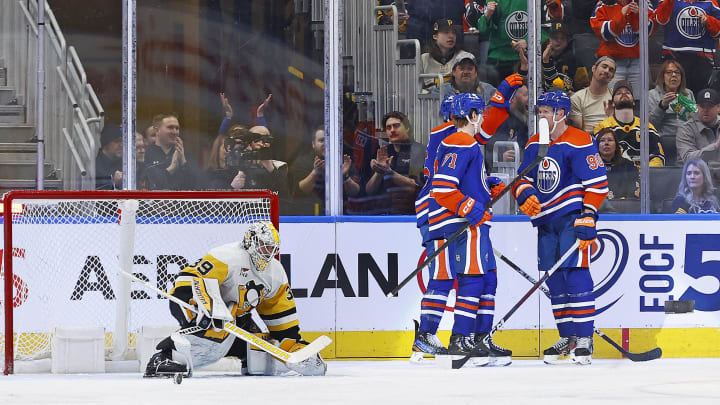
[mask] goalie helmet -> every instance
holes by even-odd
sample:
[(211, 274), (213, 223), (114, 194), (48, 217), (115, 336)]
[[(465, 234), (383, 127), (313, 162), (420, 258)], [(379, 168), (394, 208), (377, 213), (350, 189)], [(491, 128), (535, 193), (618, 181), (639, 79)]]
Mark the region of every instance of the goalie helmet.
[(242, 246), (248, 253), (251, 260), (258, 270), (264, 270), (270, 262), (279, 252), (280, 242), (278, 233), (273, 224), (268, 221), (259, 221), (251, 224), (246, 231), (242, 242)]
[(453, 95), (448, 95), (441, 103), (440, 110), (440, 114), (442, 117), (444, 121), (448, 121), (452, 118), (451, 114), (453, 102), (455, 96)]
[(558, 109), (564, 109), (564, 116), (568, 115), (571, 109), (571, 100), (564, 91), (549, 91), (538, 97), (537, 106), (547, 106), (552, 107), (555, 113)]
[(485, 108), (484, 100), (476, 94), (472, 93), (461, 93), (463, 94), (456, 95), (453, 100), (451, 112), (454, 117), (459, 118), (464, 118), (469, 116), (472, 110), (476, 110), (478, 115), (482, 115)]

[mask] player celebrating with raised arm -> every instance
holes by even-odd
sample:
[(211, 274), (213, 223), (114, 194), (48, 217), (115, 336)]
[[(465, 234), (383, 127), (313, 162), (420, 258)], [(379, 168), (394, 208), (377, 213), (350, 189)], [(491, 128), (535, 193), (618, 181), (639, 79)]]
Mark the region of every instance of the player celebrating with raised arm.
[[(156, 348), (161, 351), (153, 355), (146, 367), (145, 377), (192, 372), (193, 368), (213, 363), (225, 356), (246, 357), (246, 343), (222, 329), (225, 322), (234, 320), (237, 325), (246, 329), (257, 328), (252, 320), (250, 311), (256, 309), (269, 330), (271, 338), (277, 340), (280, 348), (288, 352), (296, 352), (308, 344), (301, 338), (294, 299), (283, 266), (275, 257), (279, 251), (279, 235), (271, 222), (261, 221), (250, 224), (242, 241), (230, 243), (214, 248), (194, 264), (182, 270), (175, 282), (171, 295), (196, 307), (197, 311), (191, 312), (171, 300), (170, 305), (171, 314), (179, 321), (182, 329), (159, 343)], [(274, 369), (280, 372), (298, 375), (325, 375), (326, 365), (318, 353), (305, 360), (297, 363), (276, 361)]]
[[(538, 228), (538, 239), (539, 271), (548, 271), (579, 238), (579, 249), (567, 259), (547, 281), (551, 296), (551, 303), (560, 338), (553, 346), (544, 351), (544, 361), (548, 364), (555, 364), (560, 356), (571, 355), (573, 361), (579, 364), (590, 364), (593, 350), (594, 311), (593, 281), (589, 271), (591, 247), (596, 237), (597, 212), (608, 191), (606, 170), (596, 144), (588, 133), (567, 125), (566, 118), (571, 108), (570, 98), (563, 91), (549, 91), (538, 98), (539, 117), (552, 122), (550, 133), (551, 142), (546, 157), (520, 181), (516, 185), (512, 191), (522, 211), (530, 217), (533, 225)], [(539, 138), (536, 133), (528, 142), (519, 171), (523, 170), (538, 154)]]
[(485, 170), (481, 148), (507, 117), (507, 106), (515, 91), (522, 83), (522, 77), (513, 74), (502, 83), (492, 100), (492, 107), (482, 116), (485, 105), (480, 97), (471, 93), (456, 95), (453, 101), (451, 113), (457, 131), (444, 139), (438, 147), (434, 166), (436, 171), (431, 180), (431, 194), (428, 218), (430, 239), (445, 240), (468, 222), (472, 225), (450, 245), (447, 256), (456, 259), (448, 261), (452, 274), (459, 281), (455, 309), (455, 319), (448, 352), (452, 356), (466, 356), (477, 345), (481, 345), (473, 364), (484, 365), (491, 362), (504, 365), (509, 364), (512, 353), (496, 345), (492, 341), (486, 346), (482, 341), (492, 323), (494, 312), (494, 297), (497, 284), (496, 267), (489, 237), (489, 225), (485, 224), (493, 215), (485, 209), (492, 196), (502, 191), (504, 185), (498, 178), (488, 178)]

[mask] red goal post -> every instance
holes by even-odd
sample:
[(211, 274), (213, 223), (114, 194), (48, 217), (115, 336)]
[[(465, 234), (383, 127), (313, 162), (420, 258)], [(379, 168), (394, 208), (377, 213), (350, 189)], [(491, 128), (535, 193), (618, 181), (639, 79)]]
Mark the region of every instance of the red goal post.
[(130, 284), (126, 278), (118, 276), (117, 269), (126, 269), (166, 290), (172, 285), (174, 274), (218, 245), (240, 240), (248, 223), (269, 219), (279, 230), (279, 208), (277, 194), (267, 190), (239, 191), (12, 191), (5, 194), (2, 201), (4, 224), (3, 270), (0, 274), (4, 287), (2, 299), (3, 317), (0, 327), (0, 353), (4, 357), (3, 372), (8, 375), (17, 371), (16, 362), (30, 362), (49, 358), (54, 326), (101, 326), (105, 328), (106, 361), (132, 359), (139, 326), (170, 322), (167, 300)]

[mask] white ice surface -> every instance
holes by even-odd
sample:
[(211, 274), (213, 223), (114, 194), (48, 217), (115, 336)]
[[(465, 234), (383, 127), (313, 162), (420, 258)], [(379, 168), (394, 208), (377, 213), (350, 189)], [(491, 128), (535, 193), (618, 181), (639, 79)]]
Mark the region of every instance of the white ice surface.
[(479, 368), (455, 370), (440, 369), (432, 365), (412, 365), (405, 361), (348, 362), (344, 361), (330, 361), (326, 377), (254, 377), (201, 373), (176, 385), (169, 379), (144, 379), (138, 374), (68, 375), (22, 375), (0, 376), (0, 405), (44, 404), (116, 404), (120, 405), (161, 404), (271, 405), (276, 404), (362, 404), (367, 405), (396, 404), (557, 404), (561, 403), (584, 404), (674, 404), (720, 404), (720, 359), (662, 359), (644, 363), (633, 363), (627, 360), (595, 360), (591, 366), (548, 366), (537, 360), (516, 360), (509, 367)]

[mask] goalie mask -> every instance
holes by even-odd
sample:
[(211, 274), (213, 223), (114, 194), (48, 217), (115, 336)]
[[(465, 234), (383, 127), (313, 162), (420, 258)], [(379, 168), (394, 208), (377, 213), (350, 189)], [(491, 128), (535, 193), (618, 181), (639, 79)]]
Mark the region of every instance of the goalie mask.
[(258, 270), (264, 270), (273, 258), (278, 254), (280, 245), (279, 235), (273, 224), (267, 221), (259, 221), (251, 224), (246, 232), (241, 246), (249, 253), (251, 260)]

